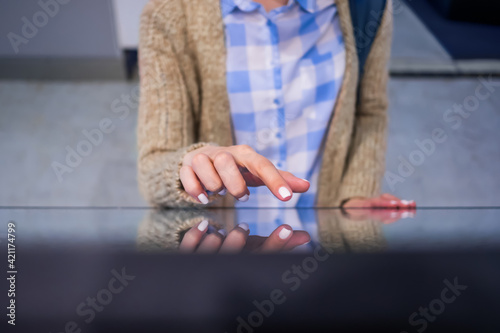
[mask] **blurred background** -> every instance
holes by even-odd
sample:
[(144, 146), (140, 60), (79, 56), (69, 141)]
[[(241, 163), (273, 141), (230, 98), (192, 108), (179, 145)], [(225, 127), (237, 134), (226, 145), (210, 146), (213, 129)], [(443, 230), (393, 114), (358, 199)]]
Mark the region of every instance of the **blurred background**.
[[(138, 97), (137, 50), (140, 13), (147, 0), (1, 0), (0, 8), (0, 151), (3, 157), (0, 166), (0, 206), (147, 206), (137, 190), (136, 171), (136, 129)], [(406, 199), (415, 199), (420, 206), (500, 206), (500, 64), (500, 3), (492, 0), (394, 0), (394, 35), (389, 72), (390, 116), (386, 173), (384, 181), (384, 190)]]

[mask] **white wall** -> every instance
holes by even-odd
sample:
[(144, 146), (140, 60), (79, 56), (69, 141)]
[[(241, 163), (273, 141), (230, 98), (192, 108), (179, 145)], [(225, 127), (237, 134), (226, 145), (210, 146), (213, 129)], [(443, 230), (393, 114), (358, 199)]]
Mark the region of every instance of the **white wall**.
[[(0, 0), (0, 57), (21, 58), (31, 57), (38, 58), (117, 58), (121, 55), (117, 42), (111, 0), (73, 0), (63, 5), (51, 0), (36, 1), (32, 0)], [(19, 36), (17, 40), (23, 39), (24, 43), (13, 43), (7, 36)], [(139, 2), (139, 0), (133, 0), (129, 2)]]
[(144, 6), (150, 0), (113, 0), (113, 8), (117, 33), (118, 42), (120, 49), (134, 49), (138, 47), (139, 33), (140, 15)]

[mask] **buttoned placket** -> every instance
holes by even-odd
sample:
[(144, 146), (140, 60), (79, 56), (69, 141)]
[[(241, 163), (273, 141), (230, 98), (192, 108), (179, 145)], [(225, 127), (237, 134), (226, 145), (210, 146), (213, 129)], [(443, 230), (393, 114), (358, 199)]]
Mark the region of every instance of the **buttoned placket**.
[(267, 19), (266, 24), (268, 28), (271, 44), (271, 62), (273, 69), (273, 78), (275, 95), (270, 108), (276, 111), (276, 120), (277, 129), (275, 132), (275, 137), (279, 144), (278, 159), (275, 163), (275, 166), (279, 169), (286, 169), (286, 119), (285, 114), (282, 75), (282, 70), (280, 58), (278, 25), (279, 17), (282, 11), (272, 11), (269, 13), (265, 14), (261, 12)]

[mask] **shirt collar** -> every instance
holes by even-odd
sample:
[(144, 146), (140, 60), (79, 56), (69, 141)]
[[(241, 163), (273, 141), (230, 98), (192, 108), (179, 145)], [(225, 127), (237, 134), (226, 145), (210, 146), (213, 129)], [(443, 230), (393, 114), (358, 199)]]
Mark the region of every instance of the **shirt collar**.
[(252, 1), (246, 0), (221, 0), (221, 4), (222, 16), (224, 17), (230, 13), (236, 8), (239, 8), (241, 11), (248, 12), (252, 11), (258, 8), (259, 4)]
[(224, 17), (233, 11), (236, 6), (236, 5), (233, 0), (221, 0), (221, 5), (222, 17)]
[[(221, 0), (221, 4), (222, 16), (224, 17), (233, 11), (237, 7), (244, 11), (250, 11), (255, 9), (258, 5), (254, 2), (247, 0)], [(335, 0), (288, 0), (291, 1), (296, 1), (306, 12), (313, 13), (322, 9), (330, 5), (334, 4)]]

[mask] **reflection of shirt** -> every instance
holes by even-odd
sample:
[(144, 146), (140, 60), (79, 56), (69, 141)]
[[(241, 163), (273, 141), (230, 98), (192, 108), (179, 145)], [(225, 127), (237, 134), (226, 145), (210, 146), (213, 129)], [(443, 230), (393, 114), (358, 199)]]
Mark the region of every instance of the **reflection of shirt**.
[(288, 4), (267, 13), (260, 4), (247, 0), (220, 0), (225, 29), (227, 53), (227, 85), (236, 144), (248, 144), (272, 162), (279, 169), (288, 171), (311, 182), (310, 190), (303, 194), (295, 193), (289, 202), (281, 202), (265, 187), (250, 188), (250, 201), (236, 203), (236, 207), (273, 207), (314, 206), (321, 159), (322, 144), (342, 81), (345, 69), (345, 49), (334, 0), (289, 0)]

